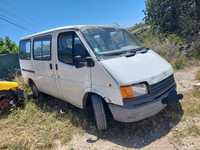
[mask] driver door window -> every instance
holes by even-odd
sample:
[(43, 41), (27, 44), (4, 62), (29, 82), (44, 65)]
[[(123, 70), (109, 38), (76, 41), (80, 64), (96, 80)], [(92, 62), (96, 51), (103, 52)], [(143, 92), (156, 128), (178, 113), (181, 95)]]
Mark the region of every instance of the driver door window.
[(74, 64), (73, 60), (74, 56), (82, 56), (80, 57), (84, 60), (88, 55), (88, 53), (85, 47), (81, 41), (80, 39), (75, 32), (67, 32), (59, 34), (58, 39), (58, 57), (59, 61), (63, 62), (63, 63), (72, 65)]
[(73, 41), (72, 43), (73, 36), (71, 32), (67, 32), (69, 33), (61, 33), (58, 38), (58, 57), (59, 61), (64, 62), (62, 63), (71, 64), (72, 66), (73, 62), (72, 47), (72, 45)]

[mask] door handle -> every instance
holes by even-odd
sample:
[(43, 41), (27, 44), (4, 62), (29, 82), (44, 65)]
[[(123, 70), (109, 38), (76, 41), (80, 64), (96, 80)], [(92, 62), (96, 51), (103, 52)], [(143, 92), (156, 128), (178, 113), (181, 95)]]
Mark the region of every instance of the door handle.
[(55, 64), (55, 67), (57, 71), (58, 69), (58, 64)]
[(53, 68), (52, 64), (49, 64), (50, 70), (54, 69)]

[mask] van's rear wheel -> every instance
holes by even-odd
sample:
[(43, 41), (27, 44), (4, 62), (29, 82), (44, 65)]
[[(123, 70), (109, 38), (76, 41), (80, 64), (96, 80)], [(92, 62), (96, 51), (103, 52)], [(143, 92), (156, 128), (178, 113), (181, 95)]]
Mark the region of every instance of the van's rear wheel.
[(38, 99), (40, 91), (39, 93), (39, 91), (36, 85), (34, 85), (36, 84), (32, 82), (31, 84), (30, 82), (31, 91), (32, 89), (33, 98)]
[(106, 130), (107, 128), (107, 121), (106, 114), (103, 103), (102, 98), (96, 95), (92, 95), (91, 98), (93, 110), (96, 123), (97, 129), (100, 130)]

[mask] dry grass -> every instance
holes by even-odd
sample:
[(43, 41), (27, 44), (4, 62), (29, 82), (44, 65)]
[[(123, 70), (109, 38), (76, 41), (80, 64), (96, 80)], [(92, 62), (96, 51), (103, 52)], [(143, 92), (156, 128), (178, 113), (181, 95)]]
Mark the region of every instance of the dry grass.
[[(193, 139), (197, 139), (200, 140), (200, 90), (195, 89), (185, 94), (185, 97), (182, 103), (182, 107), (184, 112), (183, 118), (178, 127), (176, 127), (172, 133), (173, 133), (173, 136), (172, 141), (173, 141), (177, 144), (178, 142), (179, 146), (186, 144), (185, 141), (185, 139), (189, 138), (195, 140)], [(197, 142), (196, 144), (198, 144)]]
[(20, 108), (16, 110), (12, 110), (12, 112), (7, 116), (2, 117), (0, 121), (0, 149), (48, 149), (53, 147), (55, 140), (59, 140), (63, 144), (64, 144), (71, 140), (73, 134), (81, 133), (80, 127), (81, 123), (79, 119), (75, 118), (71, 112), (67, 112), (62, 114), (52, 110), (47, 107), (42, 109), (32, 101), (28, 101), (23, 109)]
[[(44, 97), (40, 100), (47, 101), (42, 104), (35, 103), (32, 99), (27, 99), (24, 108), (19, 108), (11, 111), (11, 112), (0, 117), (0, 149), (17, 149), (21, 150), (26, 149), (53, 149), (56, 145), (56, 141), (60, 141), (61, 143), (66, 145), (72, 138), (76, 134), (82, 134), (84, 133), (83, 129), (92, 127), (86, 123), (86, 117), (82, 115), (82, 111), (79, 110), (68, 108), (63, 113), (59, 113), (58, 107), (53, 102), (52, 106), (48, 105), (53, 101), (48, 97)], [(184, 141), (188, 136), (196, 139), (200, 139), (200, 91), (198, 90), (193, 90), (184, 94), (184, 99), (182, 102), (182, 108), (168, 108), (161, 113), (151, 118), (138, 123), (130, 124), (121, 124), (117, 122), (111, 122), (111, 128), (100, 136), (104, 138), (116, 142), (115, 138), (120, 140), (120, 144), (127, 143), (126, 138), (134, 139), (135, 147), (137, 148), (141, 148), (160, 137), (165, 136), (168, 132), (172, 130), (171, 142), (177, 144), (180, 148)], [(21, 80), (19, 77), (15, 79), (20, 83), (21, 87), (28, 91), (29, 89)], [(98, 132), (92, 130), (93, 134), (98, 136)], [(146, 143), (141, 142), (146, 139)], [(124, 146), (130, 146), (125, 144), (124, 144)], [(58, 108), (55, 109), (54, 106)]]
[(26, 94), (30, 94), (31, 92), (31, 91), (30, 87), (26, 84), (25, 83), (22, 76), (20, 75), (16, 75), (14, 79), (14, 81), (18, 83), (20, 87), (20, 88), (24, 90)]
[(200, 70), (199, 70), (196, 75), (196, 80), (200, 81)]
[[(82, 128), (81, 128), (84, 124), (85, 118), (79, 118), (76, 114), (72, 112), (72, 109), (67, 109), (61, 113), (59, 112), (60, 108), (58, 103), (54, 102), (54, 98), (49, 97), (44, 95), (40, 97), (40, 103), (36, 102), (33, 98), (28, 98), (30, 93), (30, 89), (23, 81), (22, 77), (16, 76), (15, 80), (19, 83), (20, 87), (25, 90), (25, 95), (26, 99), (24, 107), (11, 110), (8, 112), (0, 116), (0, 149), (22, 150), (25, 149), (49, 149), (53, 148), (56, 144), (55, 142), (58, 141), (62, 144), (65, 144), (71, 140), (73, 134), (82, 134)], [(47, 105), (52, 102), (52, 106)]]
[(196, 89), (195, 89), (191, 91), (186, 94), (183, 102), (182, 106), (184, 110), (185, 117), (199, 117), (200, 113), (200, 90)]

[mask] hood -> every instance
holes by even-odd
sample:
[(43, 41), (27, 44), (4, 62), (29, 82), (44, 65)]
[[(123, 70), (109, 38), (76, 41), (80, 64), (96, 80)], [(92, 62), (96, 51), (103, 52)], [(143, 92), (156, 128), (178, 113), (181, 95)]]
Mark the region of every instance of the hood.
[(115, 79), (121, 85), (128, 85), (135, 84), (143, 82), (147, 82), (151, 85), (156, 83), (168, 77), (173, 74), (173, 70), (170, 64), (160, 56), (158, 54), (151, 50), (147, 51), (149, 52), (143, 54), (141, 53), (134, 55), (136, 56), (128, 57), (121, 57), (104, 60), (101, 61), (101, 62), (105, 68)]

